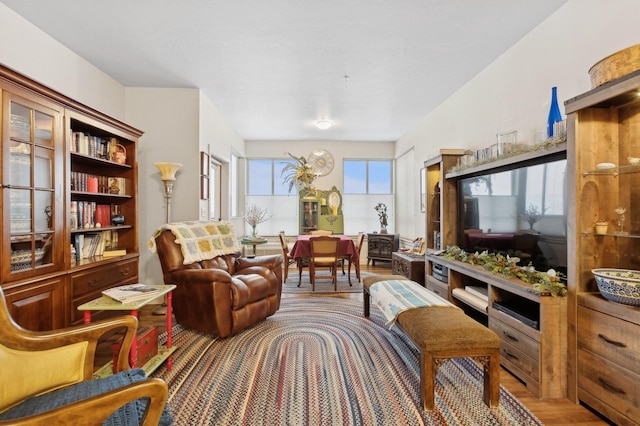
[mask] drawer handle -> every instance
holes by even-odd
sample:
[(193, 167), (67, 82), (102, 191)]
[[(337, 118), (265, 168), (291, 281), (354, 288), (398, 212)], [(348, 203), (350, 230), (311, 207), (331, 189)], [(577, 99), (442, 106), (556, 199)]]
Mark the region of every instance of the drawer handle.
[(120, 275), (123, 276), (128, 276), (130, 272), (130, 270), (131, 269), (128, 268), (120, 270)]
[(602, 334), (598, 334), (598, 337), (605, 341), (607, 343), (617, 347), (621, 347), (623, 348), (628, 347), (624, 343), (612, 340), (608, 338)]
[(517, 360), (520, 359), (516, 355), (511, 353), (508, 349), (503, 349), (503, 352), (508, 356)]
[(627, 393), (622, 389), (612, 385), (605, 380), (600, 377), (599, 376), (598, 381), (602, 387), (607, 390), (618, 394), (624, 395)]
[(96, 287), (100, 286), (98, 284), (98, 279), (94, 280), (92, 280), (88, 281), (88, 285), (91, 287)]
[(519, 341), (517, 337), (513, 336), (506, 331), (503, 331), (503, 334), (508, 338), (513, 341), (517, 342)]

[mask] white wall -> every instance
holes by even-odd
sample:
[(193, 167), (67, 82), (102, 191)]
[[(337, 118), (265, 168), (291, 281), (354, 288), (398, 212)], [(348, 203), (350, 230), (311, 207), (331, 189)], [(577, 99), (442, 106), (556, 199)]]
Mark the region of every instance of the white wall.
[[(640, 28), (637, 21), (640, 14), (640, 0), (571, 0), (470, 81), (396, 142), (396, 156), (415, 146), (415, 186), (419, 188), (418, 171), (425, 160), (434, 156), (439, 148), (463, 148), (476, 149), (494, 144), (496, 132), (514, 129), (518, 131), (518, 141), (533, 141), (535, 133), (546, 129), (552, 86), (557, 86), (562, 112), (564, 101), (589, 90), (591, 86), (588, 71), (596, 62), (617, 51), (640, 42)], [(415, 217), (424, 223), (424, 216), (417, 203)]]
[(166, 222), (166, 208), (164, 184), (160, 179), (160, 174), (154, 162), (175, 162), (183, 164), (176, 174), (171, 202), (171, 221), (190, 220), (197, 220), (199, 212), (199, 89), (127, 88), (127, 123), (145, 131), (138, 144), (138, 182), (139, 218), (138, 222), (140, 251), (140, 281), (151, 284), (159, 284), (163, 282), (159, 262), (156, 255), (149, 251), (146, 245), (153, 232)]
[(113, 117), (124, 121), (125, 97), (125, 88), (110, 77), (27, 21), (0, 2), (0, 63), (73, 99)]

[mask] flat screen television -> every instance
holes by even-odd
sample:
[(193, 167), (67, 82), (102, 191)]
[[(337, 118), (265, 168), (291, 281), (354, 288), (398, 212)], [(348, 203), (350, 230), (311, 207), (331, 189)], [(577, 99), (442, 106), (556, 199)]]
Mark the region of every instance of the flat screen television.
[(566, 275), (567, 265), (567, 160), (563, 159), (504, 171), (458, 179), (459, 206), (458, 213), (458, 246), (469, 252), (488, 250), (495, 253), (501, 253), (519, 257), (521, 266), (532, 264), (538, 271), (546, 271), (551, 268)]

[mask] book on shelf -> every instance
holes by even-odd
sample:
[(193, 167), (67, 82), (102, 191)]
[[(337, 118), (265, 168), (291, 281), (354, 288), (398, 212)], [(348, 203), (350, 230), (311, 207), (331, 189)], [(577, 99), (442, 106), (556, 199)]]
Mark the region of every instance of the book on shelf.
[(112, 288), (102, 291), (102, 294), (121, 303), (126, 304), (148, 299), (162, 292), (156, 287), (140, 283), (136, 284), (125, 285)]
[(478, 286), (473, 286), (467, 285), (466, 287), (465, 285), (465, 290), (470, 293), (477, 297), (478, 297), (486, 301), (488, 301), (488, 290), (486, 287)]
[(105, 250), (102, 252), (102, 256), (105, 257), (111, 257), (122, 256), (127, 254), (127, 250), (125, 249), (114, 249), (110, 250)]

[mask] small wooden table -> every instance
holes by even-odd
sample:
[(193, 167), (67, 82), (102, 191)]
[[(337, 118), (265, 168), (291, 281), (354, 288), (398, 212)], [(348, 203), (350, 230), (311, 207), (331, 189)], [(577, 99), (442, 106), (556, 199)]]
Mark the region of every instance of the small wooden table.
[[(91, 323), (92, 311), (117, 311), (121, 310), (130, 311), (130, 314), (137, 318), (139, 309), (158, 298), (166, 295), (167, 312), (166, 317), (167, 338), (166, 345), (159, 347), (158, 354), (149, 360), (145, 365), (140, 367), (144, 370), (147, 376), (156, 369), (167, 359), (167, 368), (170, 372), (172, 365), (172, 360), (171, 356), (176, 348), (172, 344), (172, 301), (172, 291), (177, 287), (174, 285), (151, 285), (158, 288), (159, 292), (154, 294), (148, 298), (131, 303), (123, 304), (107, 296), (102, 296), (81, 305), (76, 309), (84, 312), (84, 322), (87, 324)], [(94, 378), (105, 377), (112, 374), (112, 361), (110, 361), (94, 373)], [(131, 347), (129, 358), (130, 364), (132, 368), (136, 368), (137, 350), (137, 339), (134, 337)]]
[(269, 241), (265, 238), (257, 238), (255, 239), (243, 239), (242, 238), (241, 243), (243, 246), (243, 255), (245, 255), (245, 250), (244, 250), (247, 245), (251, 245), (253, 248), (253, 253), (252, 251), (254, 258), (256, 255), (256, 246), (258, 245), (265, 244)]

